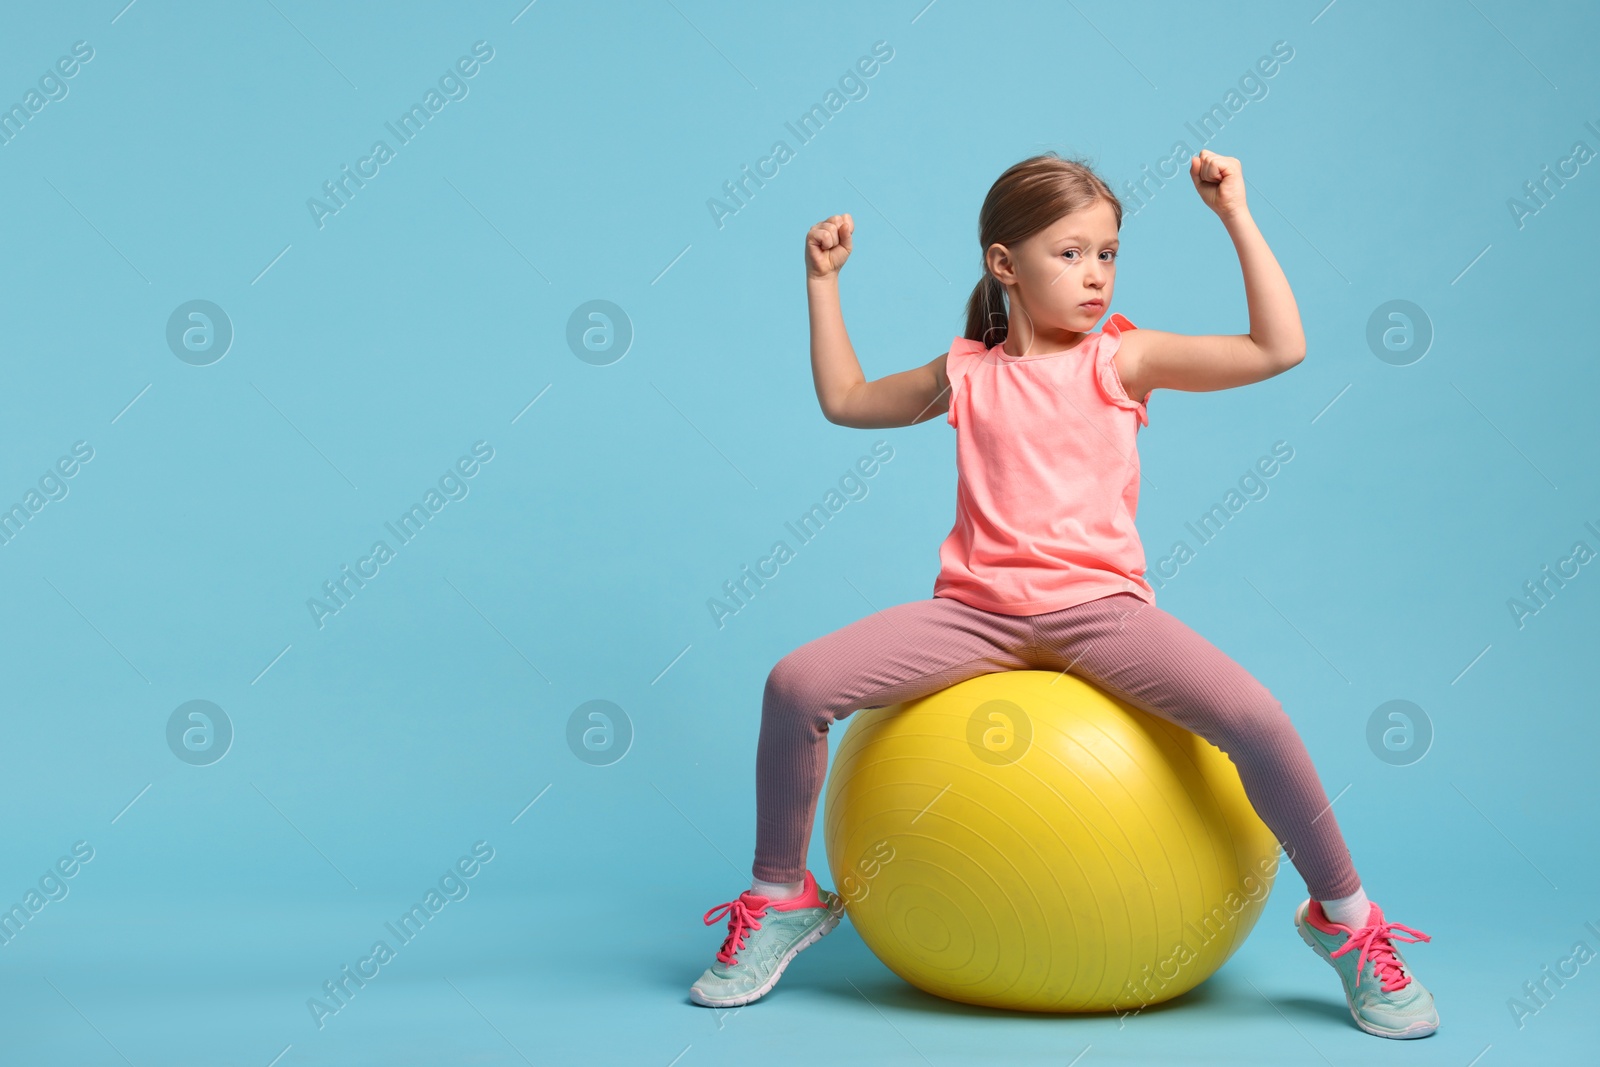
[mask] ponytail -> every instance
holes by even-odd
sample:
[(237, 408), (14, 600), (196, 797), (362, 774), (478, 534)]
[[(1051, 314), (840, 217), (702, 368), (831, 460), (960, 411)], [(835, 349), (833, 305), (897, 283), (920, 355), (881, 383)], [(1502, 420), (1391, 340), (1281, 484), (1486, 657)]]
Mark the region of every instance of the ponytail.
[(1006, 308), (1006, 294), (1004, 288), (985, 266), (983, 275), (969, 298), (967, 306), (967, 321), (964, 335), (967, 339), (977, 341), (987, 348), (1003, 343), (1006, 339), (1008, 328), (1008, 316)]

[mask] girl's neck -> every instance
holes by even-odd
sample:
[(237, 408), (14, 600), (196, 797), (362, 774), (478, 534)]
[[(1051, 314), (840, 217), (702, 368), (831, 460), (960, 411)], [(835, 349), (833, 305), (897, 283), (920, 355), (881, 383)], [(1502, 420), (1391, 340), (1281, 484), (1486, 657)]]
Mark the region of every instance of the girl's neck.
[(1001, 347), (1006, 357), (1011, 359), (1040, 357), (1070, 351), (1080, 345), (1090, 334), (1055, 328), (1036, 329), (1035, 321), (1015, 291), (1008, 291), (1008, 312), (1007, 335)]
[(1007, 336), (1001, 348), (1009, 358), (1033, 357), (1056, 354), (1074, 349), (1088, 337), (1089, 333), (1051, 330), (1037, 335), (1026, 322), (1018, 323), (1008, 323)]

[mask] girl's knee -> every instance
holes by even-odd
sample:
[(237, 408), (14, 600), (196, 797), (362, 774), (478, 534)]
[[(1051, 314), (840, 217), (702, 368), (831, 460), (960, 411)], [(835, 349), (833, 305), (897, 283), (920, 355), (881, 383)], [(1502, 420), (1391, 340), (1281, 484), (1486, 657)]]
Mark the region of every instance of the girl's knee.
[(1294, 734), (1294, 727), (1277, 698), (1263, 686), (1258, 684), (1197, 693), (1188, 705), (1185, 726), (1225, 752), (1246, 751), (1275, 747), (1282, 737)]
[(803, 647), (783, 656), (769, 672), (766, 680), (763, 701), (764, 714), (787, 713), (822, 719), (831, 718), (833, 713), (828, 709), (829, 697), (826, 674)]
[(1228, 743), (1224, 750), (1243, 749), (1276, 749), (1282, 741), (1296, 737), (1295, 728), (1278, 699), (1263, 687), (1259, 687), (1238, 697), (1218, 713), (1219, 731)]

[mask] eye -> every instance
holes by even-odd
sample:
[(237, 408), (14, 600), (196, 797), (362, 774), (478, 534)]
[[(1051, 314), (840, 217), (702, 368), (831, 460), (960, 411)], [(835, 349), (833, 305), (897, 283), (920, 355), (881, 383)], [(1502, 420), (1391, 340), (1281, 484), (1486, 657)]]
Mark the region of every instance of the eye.
[(1114, 262), (1117, 256), (1117, 250), (1111, 249), (1103, 250), (1103, 255), (1111, 257), (1109, 262)]
[(1079, 250), (1075, 248), (1071, 248), (1064, 251), (1061, 255), (1071, 257), (1079, 253)]

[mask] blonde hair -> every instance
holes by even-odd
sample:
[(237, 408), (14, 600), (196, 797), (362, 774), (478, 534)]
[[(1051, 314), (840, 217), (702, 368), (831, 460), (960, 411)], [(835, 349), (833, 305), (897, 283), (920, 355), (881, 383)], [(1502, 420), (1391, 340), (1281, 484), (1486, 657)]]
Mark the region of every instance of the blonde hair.
[(1009, 327), (1005, 288), (988, 270), (987, 251), (995, 242), (1010, 248), (1071, 213), (1103, 200), (1111, 205), (1120, 231), (1122, 205), (1110, 188), (1084, 160), (1060, 158), (1054, 151), (1022, 160), (1008, 168), (991, 186), (980, 210), (978, 226), (984, 273), (968, 300), (965, 337), (990, 347), (1005, 342)]

